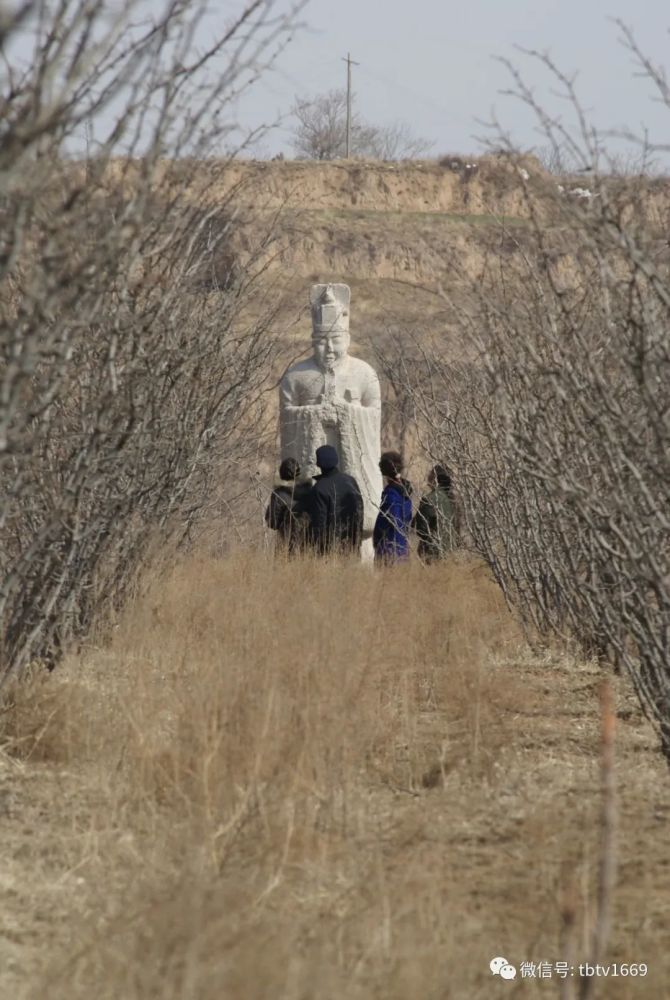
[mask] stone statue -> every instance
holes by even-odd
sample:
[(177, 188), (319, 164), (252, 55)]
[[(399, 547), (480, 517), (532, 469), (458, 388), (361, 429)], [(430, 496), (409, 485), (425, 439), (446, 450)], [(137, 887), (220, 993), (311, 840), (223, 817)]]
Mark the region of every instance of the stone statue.
[(364, 500), (364, 533), (361, 554), (364, 559), (373, 559), (372, 534), (380, 503), (382, 483), (379, 467), (380, 447), (381, 399), (378, 378), (373, 368), (362, 360), (348, 355), (350, 288), (344, 284), (316, 284), (311, 288), (312, 335), (313, 357), (292, 366), (283, 377), (280, 387), (281, 456), (296, 458), (304, 473), (313, 477), (318, 471), (314, 463), (317, 448), (325, 444), (334, 445), (340, 457), (340, 469), (356, 478)]

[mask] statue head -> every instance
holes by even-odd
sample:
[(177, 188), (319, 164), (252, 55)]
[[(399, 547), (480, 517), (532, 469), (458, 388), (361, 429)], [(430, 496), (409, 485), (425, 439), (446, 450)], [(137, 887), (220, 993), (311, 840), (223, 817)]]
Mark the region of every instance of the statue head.
[(341, 360), (346, 357), (350, 343), (349, 318), (350, 288), (344, 284), (319, 284), (311, 286), (310, 299), (312, 318), (312, 341), (316, 363), (323, 369), (331, 369)]

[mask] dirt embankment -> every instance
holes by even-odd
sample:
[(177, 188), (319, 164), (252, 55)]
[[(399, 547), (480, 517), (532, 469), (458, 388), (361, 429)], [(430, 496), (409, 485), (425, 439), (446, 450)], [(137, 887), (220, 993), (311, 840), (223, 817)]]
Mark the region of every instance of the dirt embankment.
[(514, 252), (534, 210), (548, 220), (552, 210), (549, 199), (541, 209), (531, 205), (529, 187), (541, 188), (553, 182), (533, 157), (515, 159), (492, 157), (469, 159), (454, 157), (444, 161), (419, 161), (402, 163), (273, 161), (232, 163), (222, 172), (219, 164), (199, 164), (194, 189), (206, 187), (206, 201), (223, 204), (233, 189), (241, 223), (236, 229), (234, 250), (243, 264), (271, 225), (275, 235), (268, 253), (271, 275), (279, 276), (287, 295), (288, 315), (306, 304), (309, 284), (320, 281), (344, 281), (352, 287), (352, 331), (359, 344), (384, 337), (389, 328), (419, 329), (428, 335), (451, 325), (442, 291), (448, 286), (451, 296), (461, 294), (453, 265), (471, 277), (479, 271), (485, 256), (493, 251)]
[(264, 204), (269, 208), (290, 207), (349, 210), (355, 209), (379, 212), (489, 214), (528, 217), (529, 211), (524, 198), (523, 181), (548, 177), (534, 156), (516, 158), (487, 156), (470, 159), (455, 157), (441, 161), (410, 161), (395, 163), (372, 161), (283, 161), (234, 163), (229, 169), (223, 182), (225, 187), (239, 183), (243, 184), (242, 199)]
[[(270, 268), (302, 291), (312, 281), (337, 280), (359, 286), (352, 316), (361, 308), (374, 317), (375, 330), (396, 319), (402, 326), (422, 313), (430, 317), (435, 307), (435, 294), (447, 287), (458, 297), (459, 277), (466, 282), (479, 274), (485, 258), (526, 254), (533, 241), (532, 230), (537, 226), (552, 233), (556, 256), (565, 274), (580, 266), (575, 256), (574, 224), (564, 210), (567, 204), (575, 208), (578, 217), (595, 212), (602, 196), (636, 211), (636, 218), (661, 239), (667, 239), (670, 216), (670, 181), (659, 179), (608, 180), (602, 188), (588, 176), (557, 177), (546, 172), (535, 157), (489, 156), (475, 158), (450, 157), (437, 161), (389, 163), (367, 161), (333, 162), (284, 161), (231, 163), (221, 172), (221, 164), (199, 164), (193, 190), (206, 191), (206, 201), (223, 203), (233, 188), (242, 224), (237, 230), (235, 250), (245, 259), (269, 224), (274, 227)], [(398, 284), (408, 307), (388, 315), (388, 302), (398, 303)]]
[[(603, 186), (588, 176), (558, 177), (545, 171), (534, 156), (485, 156), (477, 158), (446, 157), (441, 160), (389, 163), (374, 161), (166, 161), (160, 180), (165, 193), (177, 188), (207, 213), (207, 236), (213, 247), (202, 288), (224, 285), (231, 265), (244, 269), (261, 264), (282, 295), (287, 328), (307, 302), (309, 285), (321, 281), (344, 281), (352, 287), (352, 332), (359, 345), (382, 338), (390, 328), (445, 337), (458, 355), (463, 353), (454, 306), (466, 305), (485, 262), (523, 263), (536, 250), (535, 226), (546, 232), (559, 279), (568, 281), (581, 271), (574, 231), (580, 219), (596, 212), (602, 195), (620, 201), (658, 240), (663, 253), (670, 226), (670, 182), (663, 179), (611, 179)], [(134, 165), (119, 161), (107, 168), (117, 182), (120, 169), (131, 189)], [(564, 212), (566, 204), (576, 209), (574, 214)], [(228, 229), (232, 213), (237, 221)]]

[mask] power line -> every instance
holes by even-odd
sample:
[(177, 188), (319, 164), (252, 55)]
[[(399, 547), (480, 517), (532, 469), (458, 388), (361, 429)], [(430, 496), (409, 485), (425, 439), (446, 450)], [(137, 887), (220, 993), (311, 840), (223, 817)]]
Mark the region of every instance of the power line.
[(366, 68), (361, 71), (371, 79), (388, 87), (392, 87), (407, 94), (415, 100), (451, 119), (456, 118), (463, 122), (468, 120), (461, 114), (455, 112), (453, 108), (449, 108), (432, 98), (399, 81), (384, 74), (379, 73)]
[(361, 65), (351, 60), (350, 53), (348, 53), (346, 59), (342, 58), (347, 64), (347, 106), (346, 129), (346, 143), (345, 156), (348, 160), (350, 156), (351, 146), (351, 65)]

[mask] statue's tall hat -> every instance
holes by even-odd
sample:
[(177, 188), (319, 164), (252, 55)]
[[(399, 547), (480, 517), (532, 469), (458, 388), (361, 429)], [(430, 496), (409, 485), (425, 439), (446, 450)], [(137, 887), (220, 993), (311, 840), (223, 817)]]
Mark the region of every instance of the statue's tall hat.
[(330, 283), (328, 284), (316, 284), (311, 287), (310, 294), (310, 301), (312, 317), (313, 334), (317, 336), (327, 333), (349, 332), (349, 317), (350, 289), (348, 285), (339, 283)]

